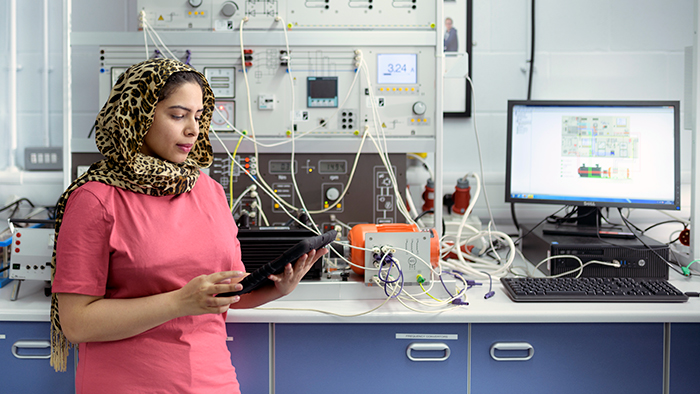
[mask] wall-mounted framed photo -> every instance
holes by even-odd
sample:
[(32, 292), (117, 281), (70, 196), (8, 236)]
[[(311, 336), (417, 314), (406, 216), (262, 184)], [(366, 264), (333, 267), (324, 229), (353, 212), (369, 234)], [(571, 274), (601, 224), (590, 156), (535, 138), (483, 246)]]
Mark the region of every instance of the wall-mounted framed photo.
[[(472, 0), (444, 0), (444, 33), (445, 72), (454, 75), (456, 70), (466, 67), (471, 78), (472, 62)], [(445, 79), (444, 90), (443, 111), (445, 117), (471, 117), (471, 91), (467, 79), (452, 76)]]

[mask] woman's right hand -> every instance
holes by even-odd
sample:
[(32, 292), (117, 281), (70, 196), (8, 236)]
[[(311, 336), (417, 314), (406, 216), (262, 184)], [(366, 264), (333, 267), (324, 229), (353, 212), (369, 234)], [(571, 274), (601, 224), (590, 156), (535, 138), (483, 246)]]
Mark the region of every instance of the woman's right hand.
[(238, 271), (224, 271), (206, 275), (201, 275), (194, 278), (183, 287), (175, 292), (175, 296), (180, 306), (180, 312), (182, 316), (193, 315), (199, 315), (209, 313), (213, 313), (217, 314), (226, 312), (230, 306), (240, 300), (240, 296), (222, 297), (215, 297), (217, 294), (241, 290), (243, 286), (238, 283), (248, 274)]

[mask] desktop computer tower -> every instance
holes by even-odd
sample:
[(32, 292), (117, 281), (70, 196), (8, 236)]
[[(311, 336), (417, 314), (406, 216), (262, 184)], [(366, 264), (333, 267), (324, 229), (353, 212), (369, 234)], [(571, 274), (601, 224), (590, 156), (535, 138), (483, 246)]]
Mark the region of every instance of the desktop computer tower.
[[(578, 257), (585, 263), (592, 260), (596, 260), (610, 262), (617, 259), (621, 264), (620, 268), (596, 264), (587, 265), (583, 270), (581, 277), (618, 277), (661, 278), (668, 279), (668, 266), (661, 258), (668, 260), (669, 250), (666, 245), (644, 236), (639, 236), (653, 251), (637, 239), (604, 238), (572, 236), (544, 235), (540, 226), (529, 233), (533, 226), (521, 225), (522, 234), (528, 234), (521, 240), (521, 250), (526, 259), (534, 266), (547, 257), (559, 255), (574, 255)], [(545, 275), (557, 275), (580, 267), (579, 261), (569, 258), (557, 258), (538, 266)], [(566, 276), (575, 277), (578, 271)]]

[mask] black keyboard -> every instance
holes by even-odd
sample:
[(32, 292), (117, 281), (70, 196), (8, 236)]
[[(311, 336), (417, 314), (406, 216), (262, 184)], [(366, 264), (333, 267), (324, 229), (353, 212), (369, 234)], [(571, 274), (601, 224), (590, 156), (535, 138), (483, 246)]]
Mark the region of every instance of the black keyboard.
[(686, 302), (688, 297), (664, 279), (632, 278), (597, 278), (584, 277), (580, 278), (500, 278), (508, 296), (514, 301), (519, 302), (661, 302)]

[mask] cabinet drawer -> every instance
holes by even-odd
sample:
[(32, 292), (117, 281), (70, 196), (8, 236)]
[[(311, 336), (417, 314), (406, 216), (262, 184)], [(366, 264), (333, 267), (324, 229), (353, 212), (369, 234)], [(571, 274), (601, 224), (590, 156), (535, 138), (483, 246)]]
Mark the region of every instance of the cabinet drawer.
[(698, 357), (700, 354), (700, 324), (694, 323), (673, 323), (671, 327), (670, 356), (670, 393), (686, 393), (697, 392), (700, 388), (700, 374), (697, 373)]
[(270, 377), (269, 360), (269, 323), (227, 323), (227, 345), (231, 354), (232, 363), (236, 369), (237, 378), (240, 385), (241, 392), (248, 394), (268, 394)]
[(296, 393), (332, 393), (337, 394), (371, 392), (441, 392), (466, 393), (467, 324), (275, 324), (275, 388), (277, 394)]
[(2, 365), (2, 378), (0, 382), (0, 391), (10, 393), (75, 393), (75, 379), (73, 351), (71, 351), (66, 372), (55, 372), (47, 357), (50, 353), (50, 324), (46, 322), (0, 322), (0, 365)]
[[(478, 393), (600, 393), (660, 393), (663, 388), (663, 324), (473, 324), (471, 347), (471, 393)], [(516, 344), (510, 350), (508, 344)], [(501, 349), (492, 349), (494, 344)], [(528, 350), (526, 343), (533, 349)]]

